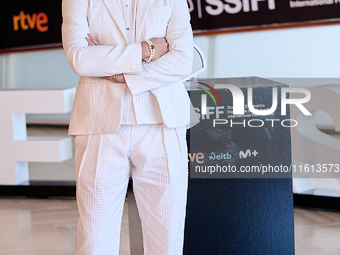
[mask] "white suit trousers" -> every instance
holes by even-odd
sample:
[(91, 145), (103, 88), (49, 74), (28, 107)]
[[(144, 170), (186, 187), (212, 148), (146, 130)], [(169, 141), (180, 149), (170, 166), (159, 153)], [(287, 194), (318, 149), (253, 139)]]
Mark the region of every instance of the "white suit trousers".
[(117, 132), (109, 134), (100, 134), (79, 136), (75, 137), (76, 149), (75, 157), (76, 173), (76, 182), (77, 188), (76, 192), (79, 217), (77, 228), (78, 236), (75, 254), (80, 255), (118, 255), (119, 251), (121, 220), (130, 172), (133, 180), (133, 189), (142, 225), (144, 255), (181, 255), (183, 247), (184, 229), (187, 194), (188, 174), (186, 137), (186, 127), (171, 129), (162, 124), (145, 124), (143, 125), (122, 125)]

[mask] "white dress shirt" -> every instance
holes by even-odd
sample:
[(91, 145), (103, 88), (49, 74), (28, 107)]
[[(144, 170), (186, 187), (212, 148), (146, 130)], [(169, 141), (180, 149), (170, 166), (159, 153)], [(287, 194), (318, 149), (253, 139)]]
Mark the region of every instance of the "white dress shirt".
[[(123, 98), (122, 115), (121, 124), (129, 125), (150, 124), (163, 123), (163, 121), (159, 106), (156, 98), (150, 91), (146, 91), (138, 94), (133, 97), (131, 93), (128, 89)], [(114, 0), (119, 2), (121, 7), (126, 29), (127, 38), (129, 43), (133, 43), (136, 41), (135, 34), (136, 29), (135, 24), (137, 0)], [(141, 82), (140, 86), (143, 86), (143, 83)]]

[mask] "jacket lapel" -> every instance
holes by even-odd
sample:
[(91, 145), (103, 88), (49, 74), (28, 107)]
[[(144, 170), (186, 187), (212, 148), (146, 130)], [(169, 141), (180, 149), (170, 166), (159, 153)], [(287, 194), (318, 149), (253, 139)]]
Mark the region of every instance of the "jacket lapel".
[[(127, 43), (127, 38), (125, 25), (122, 13), (121, 5), (120, 7), (118, 0), (102, 0), (104, 3), (109, 12), (119, 28), (123, 37)], [(139, 0), (142, 2), (145, 0)]]
[[(136, 27), (136, 40), (138, 41), (140, 38), (142, 30), (143, 25), (147, 15), (148, 15), (147, 11), (152, 5), (154, 1), (155, 0), (136, 0), (137, 2), (137, 8)], [(142, 38), (142, 40), (145, 39), (151, 39), (149, 38)]]

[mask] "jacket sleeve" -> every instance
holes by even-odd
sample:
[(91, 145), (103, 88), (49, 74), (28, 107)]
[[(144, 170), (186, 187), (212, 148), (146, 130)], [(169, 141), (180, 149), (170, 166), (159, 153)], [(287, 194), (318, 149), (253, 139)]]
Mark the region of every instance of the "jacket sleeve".
[(72, 69), (77, 75), (84, 76), (100, 77), (123, 73), (141, 73), (142, 63), (142, 50), (140, 42), (131, 44), (113, 46), (103, 45), (93, 47), (89, 46), (85, 38), (89, 32), (89, 28), (87, 19), (88, 1), (84, 0), (62, 0), (62, 7), (63, 22), (62, 27), (62, 37), (63, 47), (68, 61)]
[(124, 73), (125, 81), (133, 96), (147, 90), (155, 89), (168, 83), (173, 82), (189, 75), (192, 71), (193, 57), (193, 35), (190, 20), (190, 15), (186, 0), (174, 0), (172, 4), (172, 9), (170, 18), (168, 24), (166, 36), (167, 41), (169, 44), (169, 52), (154, 61), (146, 62), (142, 63), (141, 73), (133, 74)]

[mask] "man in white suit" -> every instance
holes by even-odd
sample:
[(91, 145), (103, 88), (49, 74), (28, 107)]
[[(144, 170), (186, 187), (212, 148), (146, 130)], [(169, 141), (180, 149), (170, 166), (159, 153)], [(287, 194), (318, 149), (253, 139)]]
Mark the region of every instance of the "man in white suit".
[(63, 0), (63, 19), (62, 34), (65, 53), (72, 68), (80, 77), (69, 126), (69, 135), (75, 136), (76, 152), (75, 158), (77, 189), (77, 201), (79, 213), (77, 246), (75, 254), (118, 254), (119, 248), (120, 224), (130, 171), (133, 179), (133, 188), (142, 224), (144, 255), (182, 254), (188, 173), (187, 164), (186, 129), (197, 123), (198, 119), (195, 113), (181, 79), (189, 75), (192, 69), (193, 51), (193, 40), (189, 13), (186, 0)]

